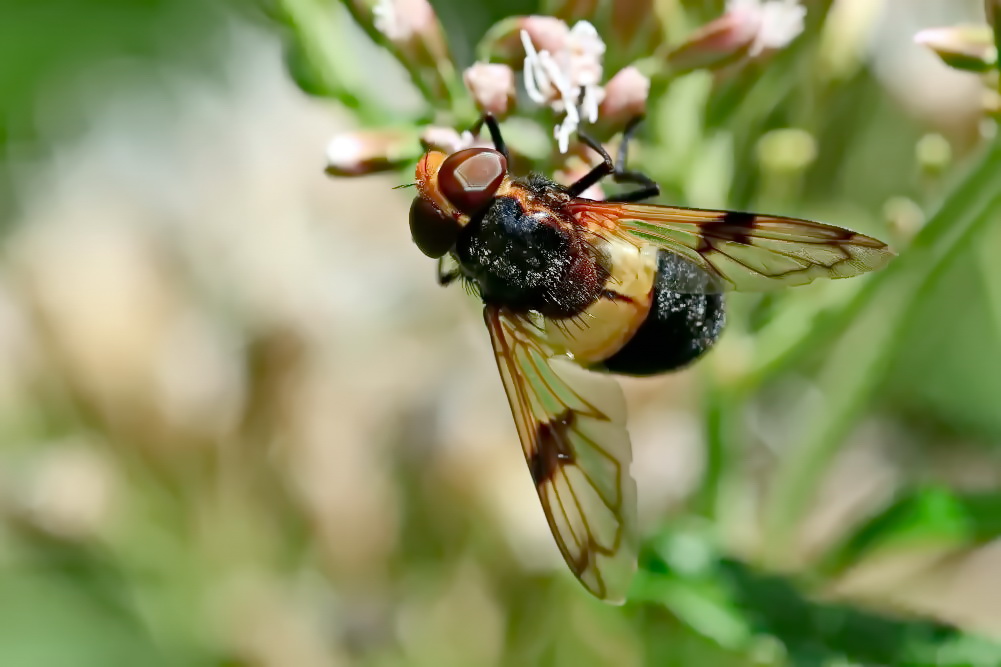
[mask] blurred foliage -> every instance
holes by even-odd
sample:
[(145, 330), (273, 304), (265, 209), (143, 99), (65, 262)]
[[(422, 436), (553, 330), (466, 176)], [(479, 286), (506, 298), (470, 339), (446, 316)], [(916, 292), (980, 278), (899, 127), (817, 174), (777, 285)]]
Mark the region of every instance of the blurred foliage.
[[(419, 83), (357, 24), (358, 6), (315, 0), (260, 0), (255, 2), (10, 0), (0, 7), (0, 204), (10, 242), (0, 277), (0, 509), (0, 666), (129, 665), (1001, 665), (1001, 596), (997, 575), (1001, 526), (1001, 268), (1001, 146), (975, 86), (911, 44), (913, 34), (939, 15), (967, 21), (980, 3), (883, 3), (810, 1), (805, 34), (773, 57), (726, 71), (656, 79), (636, 164), (661, 182), (666, 202), (771, 211), (822, 219), (890, 240), (901, 257), (873, 277), (767, 295), (733, 295), (728, 333), (712, 356), (664, 390), (635, 384), (635, 412), (671, 440), (683, 438), (674, 421), (685, 410), (699, 423), (704, 461), (690, 495), (657, 505), (629, 605), (610, 609), (588, 598), (560, 567), (532, 555), (540, 540), (509, 526), (503, 508), (539, 513), (522, 469), (510, 486), (489, 448), (496, 442), (519, 456), (487, 348), (466, 343), (463, 327), (479, 320), (458, 293), (438, 293), (405, 232), (406, 192), (390, 202), (389, 185), (410, 180), (412, 163), (373, 185), (322, 183), (337, 194), (324, 200), (298, 182), (306, 173), (321, 179), (320, 159), (296, 147), (313, 121), (303, 109), (339, 117), (338, 126), (405, 127), (467, 121), (472, 105), (453, 84), (447, 105), (424, 97)], [(471, 62), (481, 36), (503, 17), (548, 10), (570, 20), (592, 3), (435, 1), (458, 74)], [(234, 79), (254, 81), (262, 63), (237, 47), (250, 31), (284, 54), (284, 74), (311, 97), (276, 86), (235, 102)], [(154, 100), (149, 120), (120, 115), (137, 126), (73, 160), (71, 147), (88, 142), (111, 100), (142, 94)], [(724, 3), (659, 0), (651, 11), (674, 42), (722, 11)], [(550, 129), (530, 117), (507, 121), (512, 144), (549, 172), (557, 159), (539, 141)], [(632, 61), (631, 45), (609, 41), (608, 73)], [(131, 157), (110, 180), (95, 165), (118, 150)], [(180, 110), (216, 105), (224, 118), (192, 120)], [(71, 194), (96, 188), (104, 196), (82, 211)], [(471, 452), (469, 434), (488, 444)]]

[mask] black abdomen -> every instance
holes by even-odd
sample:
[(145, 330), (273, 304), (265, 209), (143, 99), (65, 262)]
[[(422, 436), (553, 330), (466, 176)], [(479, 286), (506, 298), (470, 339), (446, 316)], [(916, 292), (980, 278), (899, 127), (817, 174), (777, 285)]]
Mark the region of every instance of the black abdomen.
[[(626, 345), (601, 364), (601, 369), (620, 374), (641, 376), (652, 375), (680, 368), (696, 360), (713, 345), (721, 333), (725, 319), (723, 294), (711, 288), (712, 278), (692, 261), (662, 249), (658, 254), (658, 263), (651, 309), (646, 319)], [(714, 293), (698, 293), (707, 290)]]

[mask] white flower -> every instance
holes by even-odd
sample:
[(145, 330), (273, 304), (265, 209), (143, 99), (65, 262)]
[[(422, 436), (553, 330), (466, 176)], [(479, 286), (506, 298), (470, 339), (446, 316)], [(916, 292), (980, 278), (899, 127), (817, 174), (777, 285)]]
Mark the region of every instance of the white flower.
[(726, 5), (728, 13), (741, 17), (742, 21), (754, 31), (754, 38), (749, 50), (749, 56), (755, 57), (765, 50), (784, 48), (804, 30), (804, 20), (807, 10), (796, 0), (728, 0)]
[(570, 137), (584, 118), (593, 123), (597, 120), (599, 106), (604, 98), (604, 92), (600, 84), (603, 74), (602, 58), (606, 47), (593, 25), (586, 21), (579, 21), (568, 33), (560, 48), (554, 52), (536, 49), (527, 30), (521, 30), (521, 39), (525, 50), (524, 73), (525, 86), (530, 99), (539, 104), (548, 106), (554, 110), (565, 114), (562, 122), (556, 126), (554, 133), (562, 154), (568, 150)]

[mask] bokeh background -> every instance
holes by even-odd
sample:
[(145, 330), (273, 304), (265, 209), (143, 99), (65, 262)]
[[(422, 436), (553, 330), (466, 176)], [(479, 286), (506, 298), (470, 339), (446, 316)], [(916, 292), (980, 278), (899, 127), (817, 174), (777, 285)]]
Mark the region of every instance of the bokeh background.
[[(524, 463), (475, 300), (435, 285), (433, 264), (412, 246), (406, 224), (411, 168), (352, 180), (324, 175), (325, 148), (332, 135), (365, 127), (415, 127), (433, 116), (405, 70), (338, 3), (309, 0), (207, 2), (203, 0), (6, 0), (0, 8), (0, 664), (6, 667), (436, 665), (1001, 665), (1001, 225), (1001, 160), (980, 77), (950, 69), (912, 39), (921, 28), (985, 20), (976, 0), (808, 0), (807, 31), (786, 50), (723, 77), (696, 70), (653, 95), (636, 162), (662, 182), (667, 201), (709, 207), (726, 206), (817, 218), (879, 236), (901, 252), (892, 267), (871, 277), (761, 295), (733, 295), (727, 336), (705, 362), (670, 377), (626, 381), (644, 540), (640, 572), (625, 607), (606, 607), (579, 588), (555, 550)], [(458, 69), (469, 64), (482, 33), (504, 16), (548, 11), (530, 0), (434, 1)], [(676, 39), (723, 12), (723, 2), (656, 0), (652, 13)], [(597, 9), (561, 2), (564, 18)]]

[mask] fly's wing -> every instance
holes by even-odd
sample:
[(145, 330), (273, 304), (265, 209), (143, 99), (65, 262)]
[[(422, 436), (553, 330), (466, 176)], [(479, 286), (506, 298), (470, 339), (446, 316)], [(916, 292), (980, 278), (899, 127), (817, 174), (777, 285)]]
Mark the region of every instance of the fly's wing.
[(598, 202), (578, 199), (568, 206), (577, 221), (587, 226), (629, 239), (635, 243), (648, 243), (691, 259), (712, 275), (720, 279), (724, 288), (742, 291), (763, 291), (780, 287), (806, 284), (818, 278), (845, 278), (881, 268), (894, 256), (885, 244), (876, 239), (841, 228), (801, 219), (745, 213), (642, 204)]
[(611, 603), (622, 603), (636, 567), (635, 483), (630, 474), (631, 448), (625, 424), (625, 401), (620, 387), (612, 377), (584, 370), (565, 357), (554, 357), (529, 321), (488, 305), (484, 312), (498, 366), (532, 477), (554, 538), (569, 568), (592, 594)]

